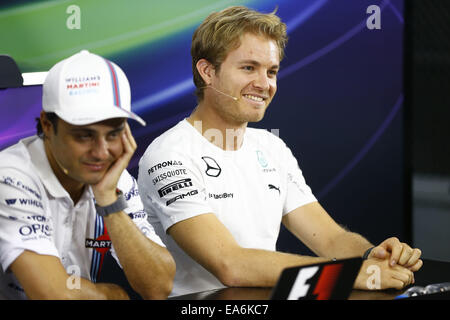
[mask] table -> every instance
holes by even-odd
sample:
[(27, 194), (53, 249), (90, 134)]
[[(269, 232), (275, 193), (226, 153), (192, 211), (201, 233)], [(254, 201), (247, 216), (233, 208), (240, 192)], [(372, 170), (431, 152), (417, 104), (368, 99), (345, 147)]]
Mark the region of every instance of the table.
[[(270, 299), (272, 288), (222, 288), (208, 291), (179, 296), (170, 298), (169, 300), (266, 300)], [(415, 282), (414, 286), (424, 286), (435, 283), (450, 282), (450, 262), (440, 261), (428, 259), (423, 259), (424, 263), (421, 269), (415, 273)], [(397, 290), (392, 289), (380, 291), (367, 291), (354, 289), (350, 295), (349, 300), (392, 300), (407, 289)], [(450, 299), (450, 292), (442, 294), (437, 294), (427, 297), (417, 297), (411, 299), (425, 299), (429, 298), (438, 299)]]

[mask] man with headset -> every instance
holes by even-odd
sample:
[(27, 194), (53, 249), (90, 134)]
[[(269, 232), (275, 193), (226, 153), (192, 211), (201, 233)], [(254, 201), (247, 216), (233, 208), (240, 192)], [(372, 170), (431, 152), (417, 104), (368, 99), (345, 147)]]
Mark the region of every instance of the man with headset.
[(43, 86), (43, 107), (38, 124), (38, 134), (21, 140), (16, 144), (0, 152), (0, 294), (10, 299), (128, 299), (127, 292), (118, 285), (110, 283), (95, 283), (101, 271), (105, 254), (109, 251), (123, 269), (131, 287), (145, 299), (165, 299), (171, 290), (175, 267), (173, 259), (149, 223), (138, 193), (136, 180), (125, 170), (136, 148), (136, 144), (126, 120), (130, 117), (145, 126), (143, 120), (130, 111), (131, 101), (129, 83), (123, 71), (114, 63), (84, 50), (56, 64), (49, 72)]
[[(138, 182), (143, 201), (151, 222), (175, 258), (177, 268), (172, 295), (179, 295), (219, 288), (224, 286), (261, 287), (274, 286), (283, 268), (328, 261), (334, 258), (361, 257), (366, 258), (354, 286), (360, 289), (369, 289), (366, 285), (369, 276), (366, 272), (369, 265), (377, 265), (381, 271), (381, 288), (402, 288), (414, 282), (413, 272), (422, 267), (421, 252), (394, 238), (389, 238), (376, 247), (360, 235), (346, 230), (336, 223), (320, 205), (307, 185), (296, 160), (282, 140), (265, 130), (248, 128), (247, 123), (260, 121), (276, 92), (277, 76), (287, 39), (286, 27), (274, 13), (264, 14), (239, 6), (225, 9), (208, 16), (193, 34), (191, 51), (194, 82), (197, 88), (198, 105), (191, 115), (153, 141), (140, 161)], [(277, 252), (275, 248), (281, 222), (318, 256), (314, 257)]]

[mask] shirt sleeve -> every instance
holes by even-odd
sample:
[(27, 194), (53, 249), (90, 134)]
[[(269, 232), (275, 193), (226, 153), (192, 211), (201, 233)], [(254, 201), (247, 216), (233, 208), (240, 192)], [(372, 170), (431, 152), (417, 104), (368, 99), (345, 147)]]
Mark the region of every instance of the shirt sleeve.
[(287, 214), (297, 208), (307, 204), (313, 202), (317, 201), (310, 188), (307, 184), (300, 168), (296, 159), (293, 155), (291, 150), (284, 144), (284, 160), (286, 171), (286, 178), (287, 192), (283, 208), (283, 215)]
[(170, 149), (159, 148), (158, 150), (149, 149), (141, 160), (139, 170), (138, 184), (145, 207), (152, 214), (152, 218), (157, 218), (166, 232), (169, 227), (176, 223), (193, 217), (202, 214), (213, 212), (212, 208), (208, 205), (207, 201), (205, 184), (200, 170), (189, 157), (190, 156)]
[(153, 228), (149, 223), (147, 213), (145, 212), (143, 204), (140, 197), (137, 182), (135, 178), (130, 175), (127, 171), (124, 171), (119, 181), (118, 185), (119, 189), (123, 192), (126, 202), (127, 200), (128, 207), (124, 210), (145, 236), (156, 243), (162, 246), (165, 246), (158, 235), (155, 232)]
[(1, 169), (0, 174), (0, 260), (2, 269), (6, 271), (12, 262), (25, 250), (29, 250), (39, 254), (55, 256), (59, 258), (58, 252), (54, 243), (54, 231), (52, 218), (46, 203), (43, 198), (38, 185), (26, 174), (16, 169)]
[[(166, 247), (151, 225), (147, 220), (148, 216), (144, 209), (139, 193), (136, 180), (125, 169), (120, 178), (118, 183), (118, 187), (123, 193), (128, 206), (124, 211), (132, 220), (139, 229), (146, 237), (160, 246)], [(122, 267), (113, 246), (111, 248), (111, 254), (114, 258), (120, 267)]]

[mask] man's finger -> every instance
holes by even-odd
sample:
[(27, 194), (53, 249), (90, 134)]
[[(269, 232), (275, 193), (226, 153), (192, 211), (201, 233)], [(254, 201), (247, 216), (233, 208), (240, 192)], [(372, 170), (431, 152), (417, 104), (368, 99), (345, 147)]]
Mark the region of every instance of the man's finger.
[(394, 278), (403, 282), (404, 286), (406, 286), (412, 284), (414, 281), (414, 277), (412, 272), (407, 269), (403, 269), (402, 271), (393, 271), (392, 276), (392, 278)]
[(403, 265), (408, 268), (413, 266), (417, 263), (421, 256), (421, 250), (416, 248), (411, 250), (413, 251), (412, 252), (410, 257), (406, 263)]
[(118, 180), (121, 174), (127, 167), (134, 153), (135, 149), (132, 144), (129, 138), (129, 133), (126, 132), (129, 131), (129, 127), (127, 123), (125, 123), (125, 128), (121, 135), (121, 139), (123, 148), (123, 152), (116, 160), (105, 175), (103, 180), (108, 179), (110, 182), (117, 179)]
[(423, 261), (420, 259), (419, 259), (416, 264), (411, 267), (407, 268), (413, 272), (415, 272), (419, 270), (423, 265)]
[(125, 131), (122, 135), (122, 141), (124, 148), (124, 154), (128, 155), (128, 156), (133, 154), (134, 150), (128, 136), (126, 132)]
[(392, 279), (389, 280), (386, 288), (393, 288), (399, 290), (403, 289), (406, 286), (404, 282), (400, 280), (392, 278)]
[(369, 256), (369, 258), (372, 258), (385, 259), (389, 254), (386, 249), (380, 246), (378, 246), (373, 249)]
[(122, 141), (124, 148), (124, 154), (121, 156), (125, 158), (126, 164), (127, 165), (135, 151), (137, 147), (137, 145), (131, 133), (128, 123), (125, 123), (125, 129), (122, 135)]
[(402, 247), (403, 247), (401, 255), (398, 260), (398, 264), (399, 264), (406, 267), (407, 263), (413, 255), (414, 253), (413, 249), (405, 243), (401, 243)]
[(134, 150), (137, 148), (137, 144), (131, 132), (131, 130), (128, 123), (125, 123), (125, 132), (128, 139), (131, 145)]
[(403, 250), (403, 246), (402, 245), (398, 239), (394, 239), (396, 240), (392, 240), (390, 244), (391, 248), (391, 254), (390, 265), (391, 267), (395, 265), (398, 262)]

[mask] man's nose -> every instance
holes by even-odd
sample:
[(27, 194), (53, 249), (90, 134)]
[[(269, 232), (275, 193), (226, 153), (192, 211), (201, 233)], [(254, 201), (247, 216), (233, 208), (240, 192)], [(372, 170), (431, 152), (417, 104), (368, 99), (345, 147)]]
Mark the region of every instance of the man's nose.
[(97, 138), (93, 143), (91, 151), (91, 155), (97, 159), (100, 160), (104, 160), (108, 158), (109, 158), (109, 143), (103, 138)]
[(269, 90), (270, 88), (270, 80), (266, 72), (264, 71), (260, 71), (262, 72), (259, 72), (256, 78), (253, 83), (256, 88), (263, 90)]

